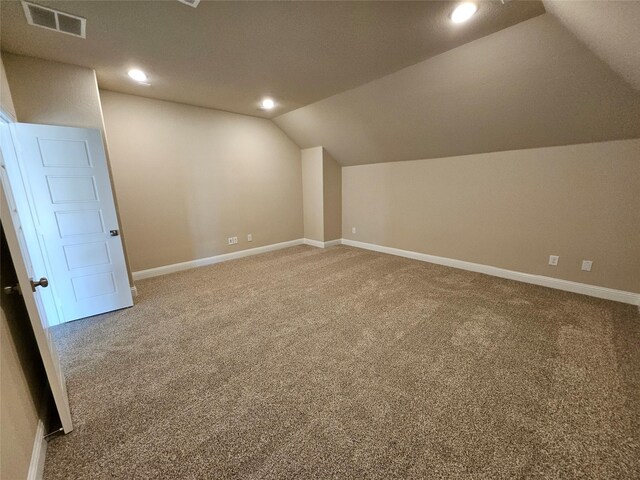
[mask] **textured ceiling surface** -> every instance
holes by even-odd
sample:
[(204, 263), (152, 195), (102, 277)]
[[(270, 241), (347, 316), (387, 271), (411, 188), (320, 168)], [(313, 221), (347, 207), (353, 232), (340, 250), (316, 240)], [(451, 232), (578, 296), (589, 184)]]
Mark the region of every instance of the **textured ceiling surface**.
[(593, 51), (631, 84), (635, 89), (640, 90), (640, 1), (573, 1), (545, 0), (544, 4), (547, 10), (558, 19)]
[(350, 165), (442, 157), (640, 137), (640, 92), (635, 90), (548, 13), (462, 46), (359, 87), (275, 118), (275, 122), (302, 148), (322, 145), (341, 165)]
[[(27, 25), (20, 3), (14, 0), (2, 0), (1, 5), (1, 46), (4, 51), (95, 68), (100, 88), (258, 116), (272, 117), (369, 82), (443, 52), (544, 13), (544, 7), (540, 1), (513, 1), (503, 5), (497, 0), (480, 2), (480, 9), (469, 23), (455, 26), (447, 19), (456, 2), (203, 2), (195, 9), (175, 1), (40, 1), (34, 2), (87, 18), (87, 39), (81, 39)], [(139, 86), (129, 80), (125, 71), (134, 66), (144, 69), (150, 76), (151, 87)], [(258, 111), (257, 102), (267, 94), (278, 100), (278, 108), (271, 112)]]

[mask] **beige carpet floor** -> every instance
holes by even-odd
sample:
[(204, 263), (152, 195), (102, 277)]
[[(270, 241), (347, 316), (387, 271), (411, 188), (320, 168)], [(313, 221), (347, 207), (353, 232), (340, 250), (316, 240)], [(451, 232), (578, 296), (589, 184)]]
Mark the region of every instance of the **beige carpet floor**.
[(635, 307), (343, 246), (323, 250), (301, 246), (138, 282), (139, 295), (134, 308), (55, 327), (55, 334), (66, 372), (75, 431), (50, 441), (45, 470), (45, 479), (230, 479), (553, 478), (640, 479), (640, 316)]

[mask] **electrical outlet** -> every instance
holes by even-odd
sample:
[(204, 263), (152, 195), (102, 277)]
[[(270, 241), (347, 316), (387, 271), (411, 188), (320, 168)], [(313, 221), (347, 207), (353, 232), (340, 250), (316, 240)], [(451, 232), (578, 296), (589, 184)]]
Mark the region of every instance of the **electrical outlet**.
[(238, 239), (237, 237), (233, 237), (233, 244), (237, 244), (238, 243)]
[(584, 271), (590, 272), (592, 267), (593, 262), (589, 260), (583, 260), (581, 269)]
[(252, 242), (253, 238), (252, 240), (252, 234), (248, 234), (247, 236), (247, 240), (248, 242)]
[(559, 256), (555, 255), (550, 255), (548, 264), (552, 266), (558, 266)]
[(352, 230), (352, 234), (356, 234), (356, 227), (352, 227), (351, 232)]
[(233, 245), (238, 243), (238, 238), (236, 237), (228, 237), (228, 245)]

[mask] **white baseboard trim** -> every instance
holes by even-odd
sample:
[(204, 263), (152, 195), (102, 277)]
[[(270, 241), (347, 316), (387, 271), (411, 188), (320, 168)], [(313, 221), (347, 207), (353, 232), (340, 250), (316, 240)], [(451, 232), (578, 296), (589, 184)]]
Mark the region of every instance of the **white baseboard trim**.
[(132, 285), (131, 290), (132, 297), (137, 297), (138, 294), (137, 287)]
[(313, 246), (319, 248), (324, 248), (324, 242), (310, 239), (305, 238), (304, 237), (303, 242), (305, 245)]
[(31, 459), (28, 472), (27, 480), (41, 480), (43, 477), (47, 446), (47, 442), (44, 437), (45, 435), (45, 425), (43, 421), (39, 419), (34, 441)]
[(307, 245), (313, 246), (319, 248), (326, 248), (342, 244), (342, 239), (337, 239), (324, 242), (305, 238), (304, 240), (304, 244)]
[(508, 270), (496, 267), (426, 254), (373, 244), (346, 239), (342, 239), (342, 244), (350, 246), (441, 265), (489, 275), (522, 282), (595, 297), (640, 306), (640, 294), (554, 278)]
[[(259, 254), (303, 244), (321, 248), (325, 248), (341, 244), (441, 265), (527, 283), (624, 303), (640, 306), (640, 294), (538, 275), (514, 271), (486, 265), (389, 247), (346, 239), (340, 239), (324, 242), (303, 238), (294, 240), (200, 259), (133, 272), (133, 280), (140, 280), (198, 267)], [(137, 296), (137, 288), (132, 286), (132, 295)]]
[(305, 243), (305, 239), (300, 238), (293, 240), (239, 251), (200, 259), (138, 271), (133, 273), (134, 280), (140, 280), (198, 267), (210, 265), (226, 261), (273, 251), (298, 245)]
[(324, 248), (326, 248), (342, 244), (342, 239), (334, 239), (336, 240), (325, 241), (324, 244)]

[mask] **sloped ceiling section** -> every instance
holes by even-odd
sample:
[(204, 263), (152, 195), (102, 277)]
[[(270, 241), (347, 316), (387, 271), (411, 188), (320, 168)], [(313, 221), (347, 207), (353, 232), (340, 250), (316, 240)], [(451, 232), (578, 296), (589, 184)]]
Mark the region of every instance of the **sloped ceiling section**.
[(548, 0), (543, 3), (547, 10), (603, 60), (632, 85), (636, 90), (640, 90), (640, 1), (568, 1)]
[(640, 95), (550, 15), (545, 14), (462, 46), (349, 91), (341, 93), (275, 118), (276, 123), (302, 148), (322, 145), (343, 165), (350, 165), (442, 157), (640, 137)]
[[(1, 0), (0, 5), (2, 51), (95, 68), (100, 87), (104, 89), (268, 118), (293, 110), (363, 84), (545, 12), (541, 1), (484, 2), (473, 21), (460, 29), (447, 19), (454, 5), (451, 1), (385, 2), (320, 1), (316, 2), (275, 1), (202, 1), (195, 10), (175, 1), (88, 1), (34, 0), (38, 4), (87, 18), (87, 38), (82, 39), (27, 25), (21, 4), (17, 1)], [(148, 73), (151, 86), (145, 87), (132, 83), (125, 72), (134, 66)], [(272, 111), (258, 110), (258, 102), (264, 96), (274, 96), (278, 107)]]

